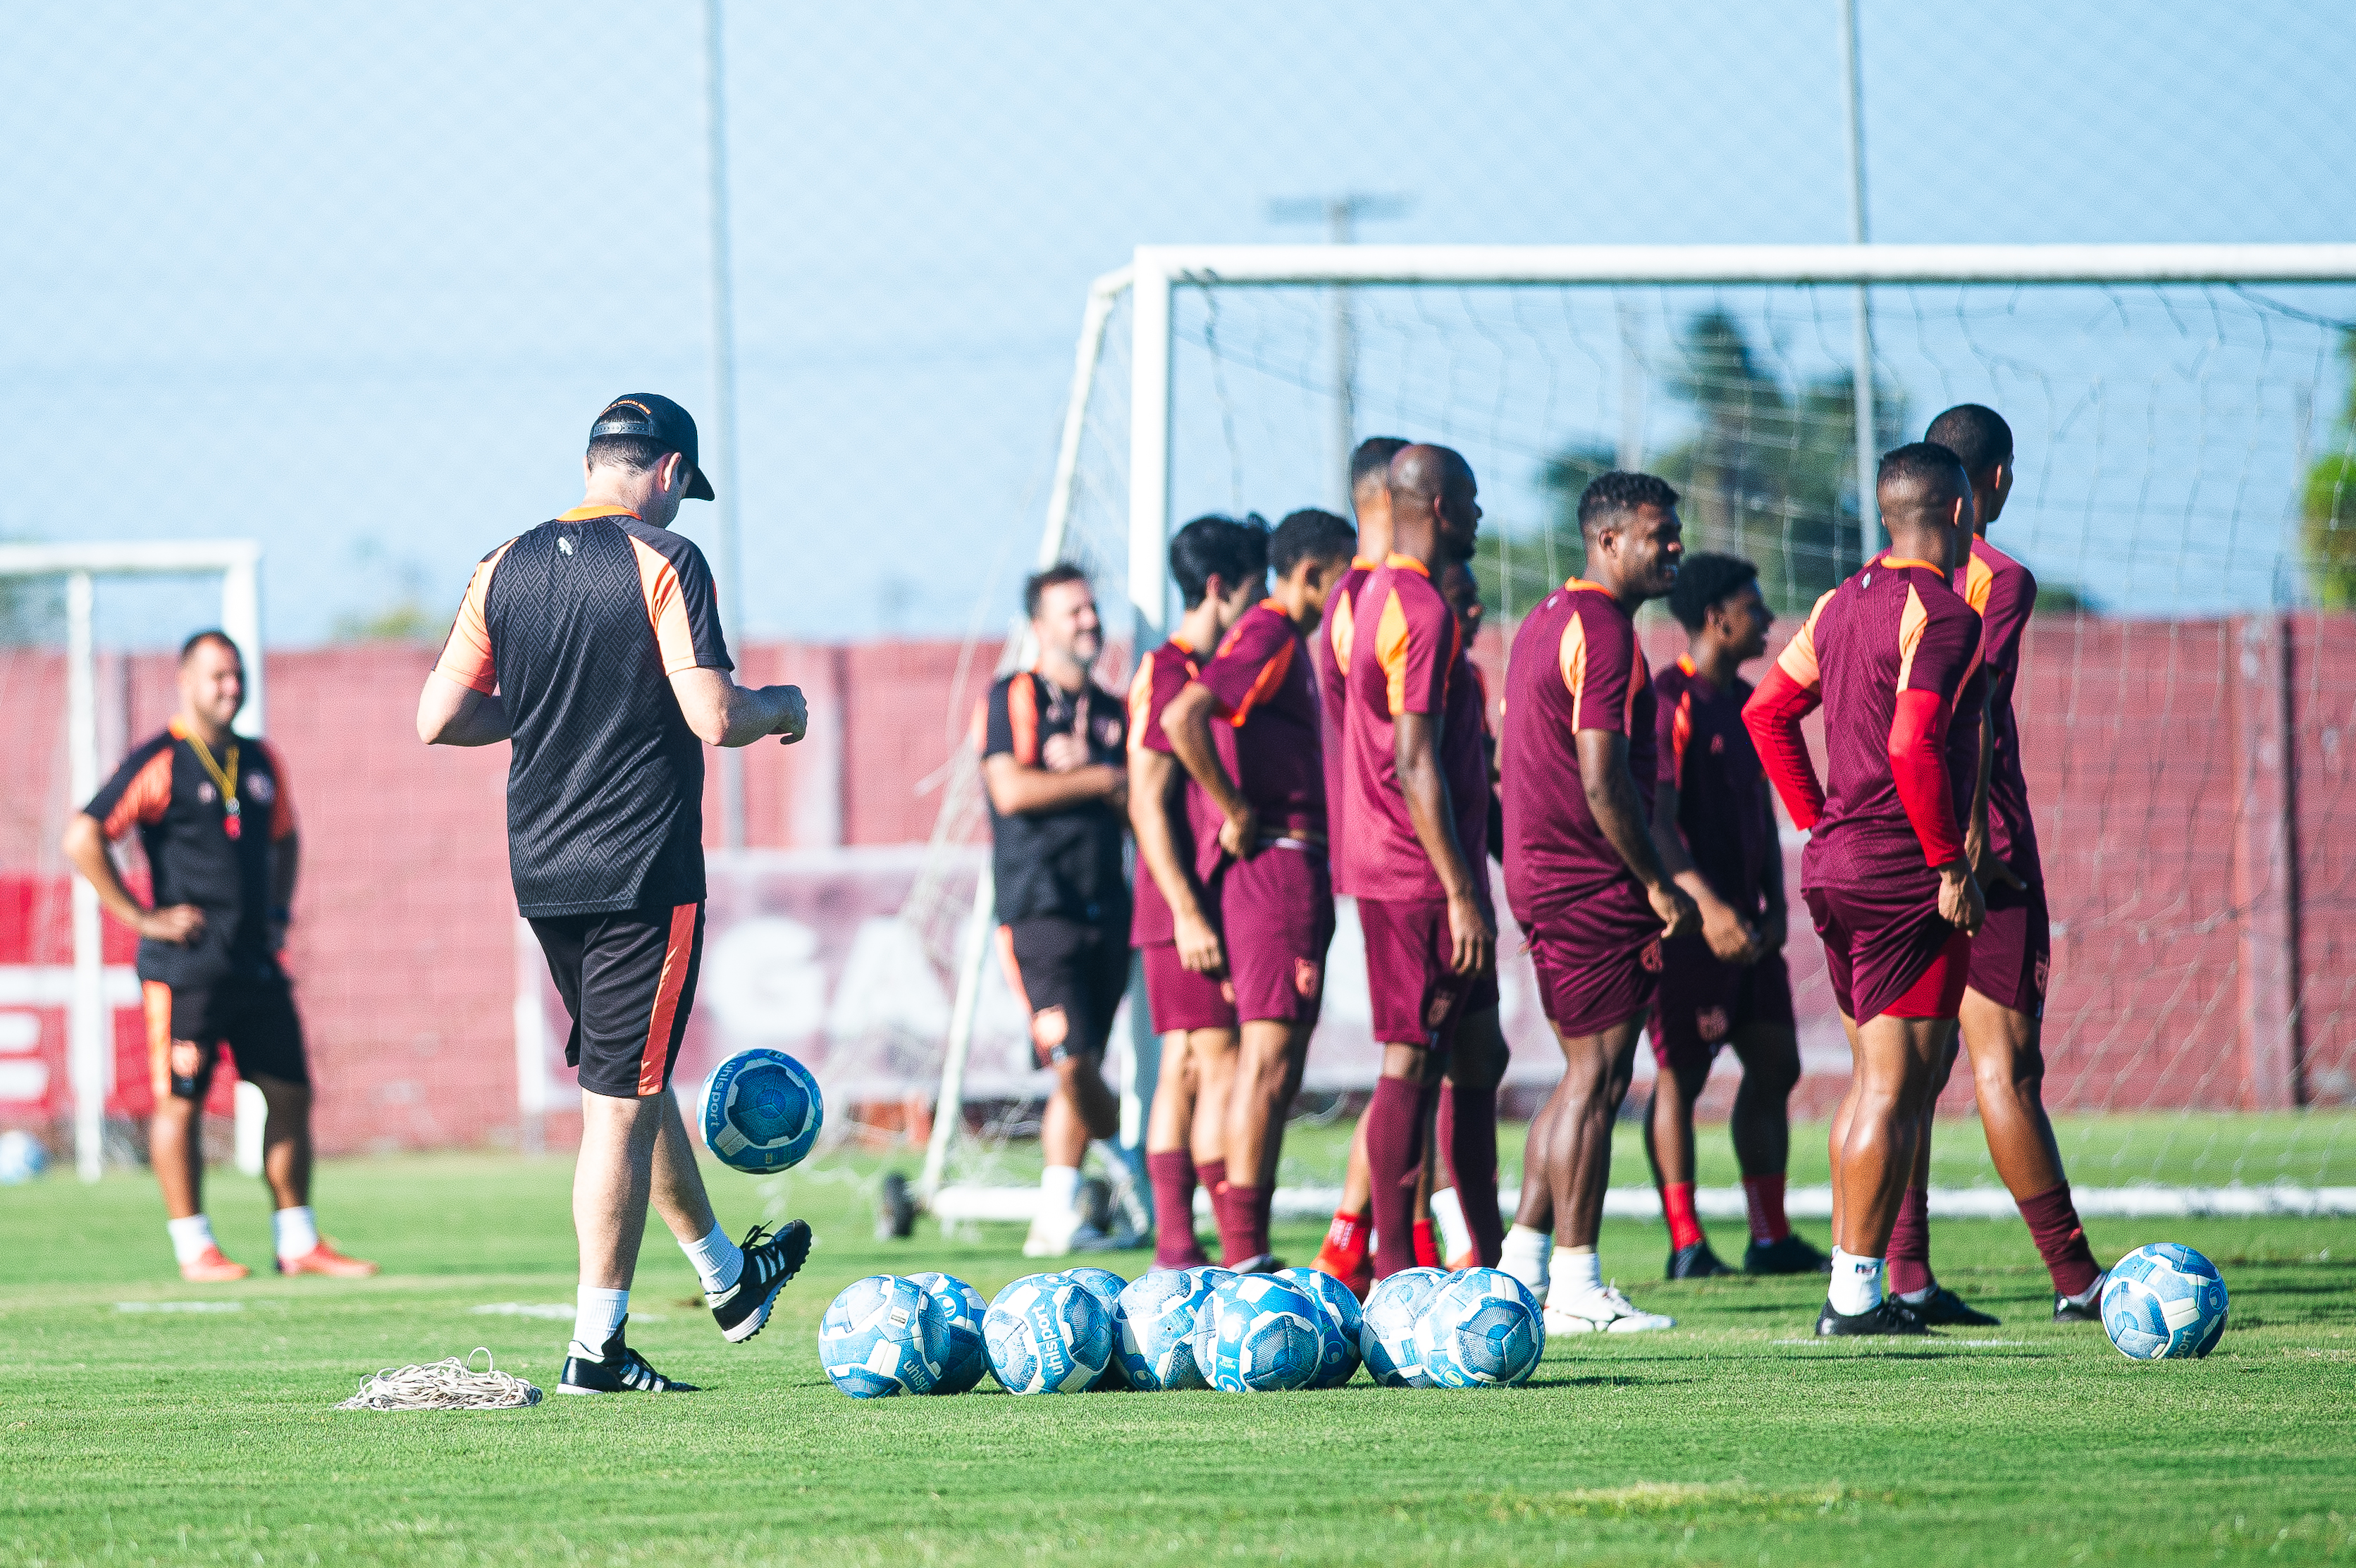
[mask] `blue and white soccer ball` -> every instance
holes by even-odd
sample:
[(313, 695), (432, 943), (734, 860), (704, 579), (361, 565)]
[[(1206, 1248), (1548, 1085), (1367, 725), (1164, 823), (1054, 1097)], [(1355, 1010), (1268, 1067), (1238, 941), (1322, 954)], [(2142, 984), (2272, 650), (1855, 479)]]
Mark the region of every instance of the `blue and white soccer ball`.
[(1095, 1296), (1107, 1313), (1111, 1325), (1113, 1353), (1091, 1387), (1092, 1392), (1119, 1390), (1129, 1387), (1121, 1354), (1121, 1295), (1128, 1283), (1111, 1270), (1092, 1266), (1083, 1266), (1062, 1271), (1066, 1276), (1078, 1283)]
[(1415, 1340), (1416, 1324), (1424, 1307), (1448, 1276), (1437, 1268), (1419, 1267), (1400, 1271), (1376, 1284), (1363, 1309), (1360, 1342), (1365, 1367), (1377, 1382), (1387, 1387), (1432, 1387), (1422, 1365)]
[(1211, 1284), (1200, 1276), (1206, 1271), (1155, 1269), (1131, 1283), (1119, 1295), (1120, 1361), (1131, 1388), (1144, 1392), (1207, 1388), (1206, 1380), (1196, 1360), (1193, 1343), (1198, 1311), (1212, 1291)]
[(736, 1053), (720, 1064), (706, 1082), (699, 1101), (698, 1123), (705, 1143), (714, 1156), (734, 1169), (758, 1174), (785, 1170), (799, 1163), (813, 1147), (823, 1124), (823, 1102), (819, 1083), (809, 1070), (785, 1051), (756, 1046)]
[(1545, 1341), (1543, 1314), (1530, 1291), (1522, 1283), (1498, 1270), (1473, 1267), (1451, 1275), (1426, 1302), (1413, 1332), (1416, 1353), (1425, 1376), (1435, 1385), (1451, 1388), (1515, 1386), (1526, 1383), (1542, 1358)]
[[(1270, 1275), (1248, 1275), (1218, 1285), (1205, 1311), (1198, 1317), (1195, 1354), (1212, 1388), (1226, 1392), (1280, 1392), (1305, 1388), (1320, 1370), (1324, 1313), (1314, 1299), (1292, 1283)], [(1202, 1332), (1207, 1319), (1210, 1334)]]
[(1019, 1278), (998, 1295), (983, 1317), (984, 1339), (991, 1371), (1012, 1394), (1079, 1392), (1089, 1387), (1114, 1355), (1115, 1342), (1111, 1319), (1093, 1292), (1064, 1274), (1049, 1273)]
[(941, 1305), (929, 1292), (910, 1280), (881, 1274), (856, 1281), (837, 1296), (823, 1316), (819, 1334), (819, 1353), (826, 1373), (839, 1389), (854, 1398), (886, 1397), (903, 1392), (924, 1393), (935, 1391), (950, 1347), (950, 1330)]
[(1308, 1386), (1320, 1389), (1340, 1387), (1354, 1378), (1361, 1363), (1362, 1307), (1353, 1291), (1335, 1276), (1315, 1268), (1297, 1267), (1278, 1271), (1276, 1277), (1290, 1280), (1321, 1307), (1323, 1334), (1318, 1371)]
[(948, 1346), (943, 1359), (941, 1373), (932, 1392), (938, 1394), (959, 1394), (972, 1390), (990, 1369), (981, 1334), (986, 1305), (971, 1285), (941, 1273), (926, 1273), (909, 1276), (909, 1281), (926, 1291), (940, 1307), (948, 1328)]
[(19, 1128), (0, 1133), (0, 1185), (16, 1185), (29, 1181), (41, 1174), (47, 1164), (46, 1147), (29, 1133)]
[(2111, 1266), (2100, 1297), (2101, 1319), (2113, 1344), (2128, 1358), (2145, 1360), (2206, 1357), (2222, 1335), (2228, 1317), (2228, 1290), (2216, 1266), (2200, 1253), (2179, 1243), (2164, 1243), (2139, 1247)]

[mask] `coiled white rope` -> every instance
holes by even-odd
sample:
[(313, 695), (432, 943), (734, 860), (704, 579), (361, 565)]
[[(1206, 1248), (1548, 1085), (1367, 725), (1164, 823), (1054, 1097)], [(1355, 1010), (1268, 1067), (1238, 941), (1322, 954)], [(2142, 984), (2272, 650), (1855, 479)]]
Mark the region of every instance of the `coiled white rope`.
[[(520, 1408), (538, 1404), (543, 1397), (541, 1389), (516, 1376), (495, 1370), (488, 1349), (479, 1347), (464, 1359), (452, 1358), (434, 1363), (383, 1370), (362, 1380), (358, 1393), (333, 1407), (339, 1410), (455, 1410)], [(470, 1367), (475, 1354), (485, 1356), (486, 1368), (478, 1371)]]

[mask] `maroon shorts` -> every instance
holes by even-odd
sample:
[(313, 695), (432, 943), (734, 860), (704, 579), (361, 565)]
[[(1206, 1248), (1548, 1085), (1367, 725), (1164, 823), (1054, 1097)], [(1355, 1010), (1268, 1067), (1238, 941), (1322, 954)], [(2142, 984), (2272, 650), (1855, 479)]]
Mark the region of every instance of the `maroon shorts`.
[(1222, 977), (1187, 970), (1180, 960), (1174, 943), (1161, 943), (1141, 947), (1147, 998), (1155, 1033), (1205, 1029), (1235, 1029), (1237, 1019), (1231, 984)]
[(1968, 977), (1969, 987), (2008, 1009), (2041, 1020), (2051, 968), (2050, 921), (2045, 891), (2040, 877), (2022, 889), (2002, 884), (1987, 888), (1987, 919), (1972, 941)]
[(1365, 943), (1373, 1036), (1378, 1043), (1444, 1048), (1477, 977), (1452, 973), (1452, 936), (1445, 900), (1383, 901), (1362, 898), (1356, 902)]
[(1234, 1017), (1242, 1021), (1271, 1021), (1314, 1024), (1322, 1001), (1325, 955), (1334, 931), (1334, 910), (1328, 864), (1324, 851), (1277, 844), (1263, 848), (1248, 860), (1226, 860), (1215, 873), (1214, 890), (1232, 985)]
[(1842, 1013), (1859, 1025), (1879, 1016), (1955, 1019), (1970, 963), (1971, 939), (1939, 915), (1934, 896), (1927, 901), (1912, 888), (1904, 890), (1807, 889), (1804, 896), (1824, 947), (1834, 996)]
[(1663, 970), (1661, 927), (1642, 891), (1632, 880), (1563, 909), (1537, 914), (1524, 925), (1546, 1016), (1563, 1038), (1573, 1039), (1594, 1035), (1644, 1015), (1650, 1008)]
[(1794, 1029), (1795, 1019), (1786, 964), (1781, 953), (1771, 954), (1748, 966), (1725, 963), (1712, 955), (1703, 937), (1695, 935), (1663, 940), (1663, 971), (1650, 1032), (1655, 1062), (1664, 1072), (1706, 1073), (1718, 1050), (1745, 1028), (1759, 1025)]

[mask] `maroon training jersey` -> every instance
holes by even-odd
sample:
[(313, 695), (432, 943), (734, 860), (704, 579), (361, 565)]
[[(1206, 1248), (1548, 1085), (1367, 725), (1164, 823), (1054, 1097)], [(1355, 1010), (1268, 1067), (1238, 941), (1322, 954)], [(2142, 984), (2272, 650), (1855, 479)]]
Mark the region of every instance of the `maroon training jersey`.
[(1753, 688), (1738, 677), (1722, 689), (1698, 672), (1689, 657), (1682, 656), (1655, 678), (1658, 779), (1679, 789), (1677, 824), (1698, 871), (1719, 898), (1747, 917), (1763, 910), (1767, 885), (1781, 854), (1764, 773), (1741, 714)]
[(1415, 831), (1396, 769), (1395, 720), (1404, 712), (1428, 715), (1442, 729), (1438, 746), (1446, 755), (1445, 716), (1449, 677), (1461, 648), (1461, 629), (1421, 561), (1395, 552), (1366, 580), (1358, 595), (1346, 686), (1344, 795), (1348, 830), (1341, 838), (1336, 891), (1350, 896), (1396, 901), (1442, 900), (1446, 892)]
[[(1220, 761), (1258, 816), (1263, 842), (1277, 837), (1323, 842), (1326, 831), (1319, 702), (1307, 649), (1290, 618), (1269, 599), (1248, 611), (1230, 630), (1215, 656), (1201, 668), (1194, 680), (1211, 693), (1223, 723), (1212, 726)], [(1224, 818), (1206, 794), (1190, 785), (1189, 806), (1194, 818), (1196, 873), (1207, 878), (1219, 862), (1218, 828)]]
[(1485, 684), (1468, 650), (1460, 650), (1450, 677), (1440, 762), (1450, 794), (1458, 848), (1472, 876), (1483, 910), (1490, 907), (1491, 892), (1486, 863), (1491, 806), (1490, 758), (1492, 752)]
[(1347, 669), (1354, 638), (1356, 594), (1380, 563), (1357, 556), (1327, 595), (1322, 626), (1312, 640), (1320, 699), (1323, 770), (1329, 836), (1337, 842), (1342, 837), (1345, 793), (1344, 781)]
[(1992, 851), (2025, 880), (2039, 880), (2041, 868), (2022, 763), (2019, 729), (2014, 701), (2019, 672), (2022, 636), (2034, 608), (2038, 587), (2030, 570), (1981, 539), (1975, 539), (1962, 589), (1966, 602), (1983, 616), (1979, 659), (1990, 686), (1988, 707), (1994, 734), (1989, 797), (1989, 834)]
[[(1183, 638), (1173, 637), (1147, 656), (1133, 677), (1130, 691), (1130, 716), (1127, 740), (1133, 782), (1138, 774), (1137, 752), (1145, 749), (1169, 755), (1173, 750), (1161, 724), (1164, 709), (1199, 669), (1194, 651)], [(1130, 941), (1133, 946), (1142, 947), (1174, 942), (1174, 918), (1159, 885), (1141, 858), (1136, 873)], [(1183, 781), (1182, 769), (1180, 808), (1168, 814), (1173, 850), (1181, 866), (1192, 867), (1194, 848), (1192, 827), (1184, 803), (1191, 785)]]
[(1649, 818), (1651, 785), (1657, 775), (1655, 699), (1633, 618), (1602, 586), (1574, 578), (1546, 598), (1521, 624), (1509, 658), (1500, 759), (1505, 832), (1505, 868), (1509, 906), (1524, 929), (1565, 905), (1615, 889), (1635, 889), (1633, 875), (1588, 809), (1575, 736), (1582, 729), (1623, 734), (1639, 804)]

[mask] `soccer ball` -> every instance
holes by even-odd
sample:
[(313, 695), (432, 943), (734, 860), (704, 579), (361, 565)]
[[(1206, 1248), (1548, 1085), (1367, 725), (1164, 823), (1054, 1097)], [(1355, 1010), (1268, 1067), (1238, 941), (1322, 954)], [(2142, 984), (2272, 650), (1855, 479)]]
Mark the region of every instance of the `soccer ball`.
[(2113, 1344), (2125, 1355), (2138, 1360), (2202, 1358), (2211, 1351), (2224, 1328), (2228, 1312), (2228, 1291), (2216, 1266), (2200, 1253), (2178, 1243), (2165, 1243), (2141, 1246), (2112, 1265), (2100, 1297), (2102, 1321)]
[(1119, 1390), (1128, 1386), (1120, 1349), (1122, 1340), (1120, 1298), (1127, 1283), (1112, 1271), (1095, 1266), (1084, 1266), (1063, 1271), (1066, 1276), (1084, 1285), (1107, 1311), (1111, 1327), (1113, 1352), (1091, 1389), (1091, 1392)]
[[(1197, 1317), (1196, 1356), (1212, 1388), (1227, 1392), (1289, 1391), (1307, 1386), (1320, 1370), (1324, 1315), (1315, 1299), (1290, 1282), (1269, 1275), (1251, 1275), (1232, 1279), (1213, 1290), (1210, 1308)], [(1208, 1360), (1204, 1359), (1205, 1318), (1210, 1326)]]
[(936, 1389), (950, 1348), (950, 1328), (940, 1303), (923, 1287), (907, 1279), (881, 1275), (857, 1280), (836, 1297), (823, 1317), (819, 1334), (819, 1353), (826, 1373), (839, 1389), (854, 1398), (886, 1397), (903, 1392), (926, 1393)]
[(1099, 1375), (1115, 1351), (1111, 1319), (1094, 1293), (1065, 1274), (1051, 1273), (1026, 1276), (1009, 1285), (991, 1303), (983, 1319), (984, 1341), (993, 1376), (1012, 1394), (1081, 1392)]
[(1545, 1340), (1543, 1315), (1530, 1292), (1518, 1281), (1498, 1270), (1473, 1267), (1451, 1275), (1427, 1301), (1412, 1332), (1417, 1358), (1430, 1382), (1448, 1388), (1510, 1386), (1525, 1383), (1541, 1360)]
[(823, 1124), (822, 1096), (815, 1075), (791, 1056), (771, 1048), (755, 1047), (739, 1052), (722, 1062), (706, 1082), (700, 1098), (699, 1122), (705, 1143), (714, 1156), (734, 1169), (758, 1174), (782, 1170), (798, 1164), (812, 1148)]
[(1360, 1345), (1365, 1366), (1377, 1383), (1389, 1387), (1428, 1387), (1432, 1383), (1422, 1366), (1413, 1336), (1418, 1317), (1447, 1276), (1436, 1268), (1419, 1267), (1401, 1271), (1379, 1282), (1369, 1295), (1363, 1310)]
[(40, 1175), (47, 1164), (47, 1150), (40, 1141), (26, 1131), (13, 1129), (0, 1134), (0, 1185), (15, 1185), (28, 1181)]
[(1320, 1389), (1339, 1387), (1350, 1381), (1361, 1364), (1362, 1308), (1348, 1286), (1330, 1274), (1315, 1268), (1297, 1267), (1279, 1271), (1276, 1277), (1290, 1280), (1313, 1299), (1323, 1311), (1321, 1352), (1318, 1371), (1308, 1386)]
[(1119, 1327), (1120, 1344), (1119, 1359), (1131, 1388), (1148, 1392), (1207, 1387), (1207, 1381), (1195, 1359), (1193, 1341), (1199, 1309), (1211, 1293), (1211, 1285), (1201, 1277), (1203, 1270), (1155, 1270), (1131, 1283), (1120, 1293)]
[(972, 1390), (989, 1369), (982, 1339), (982, 1322), (987, 1307), (975, 1289), (963, 1281), (941, 1273), (925, 1273), (907, 1277), (939, 1304), (948, 1328), (948, 1348), (943, 1358), (941, 1373), (931, 1392), (954, 1395)]

